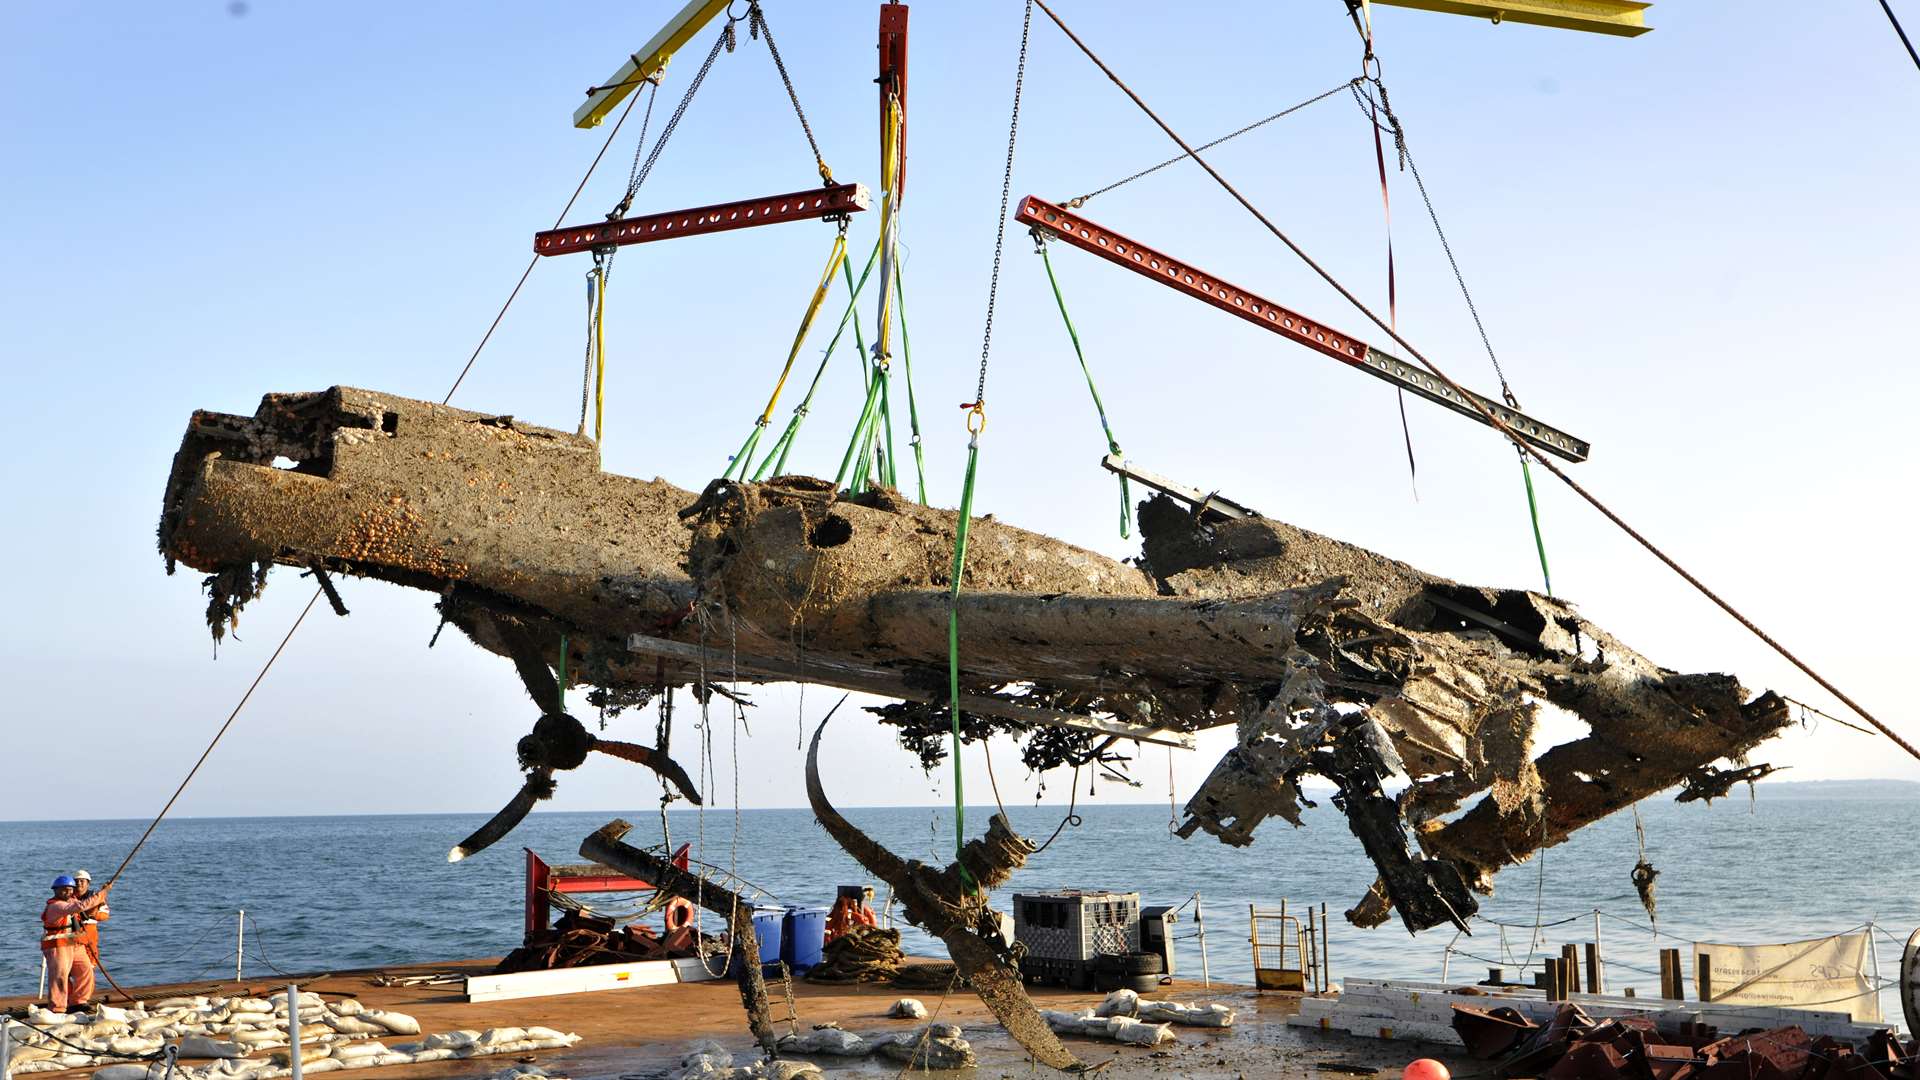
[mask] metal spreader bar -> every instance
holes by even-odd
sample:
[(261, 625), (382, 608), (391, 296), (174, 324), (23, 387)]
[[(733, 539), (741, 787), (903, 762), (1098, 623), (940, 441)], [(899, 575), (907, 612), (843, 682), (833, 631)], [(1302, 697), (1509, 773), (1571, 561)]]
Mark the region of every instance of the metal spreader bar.
[[(1486, 425), (1493, 426), (1469, 401), (1417, 366), (1147, 246), (1138, 243), (1046, 200), (1030, 195), (1021, 201), (1015, 219), (1073, 247), (1088, 251), (1189, 296), (1196, 298)], [(1487, 397), (1467, 391), (1468, 395), (1530, 444), (1571, 462), (1582, 462), (1590, 455), (1590, 444)]]
[(854, 182), (760, 198), (609, 221), (590, 225), (565, 227), (536, 233), (533, 244), (536, 254), (546, 256), (643, 243), (689, 235), (720, 232), (797, 220), (825, 218), (868, 210), (871, 199), (866, 186)]

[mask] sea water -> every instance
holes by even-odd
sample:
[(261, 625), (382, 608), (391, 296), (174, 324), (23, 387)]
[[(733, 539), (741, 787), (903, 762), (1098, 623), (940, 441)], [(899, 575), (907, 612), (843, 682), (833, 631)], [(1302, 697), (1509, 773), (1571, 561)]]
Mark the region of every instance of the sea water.
[[(1562, 945), (1601, 939), (1610, 989), (1657, 993), (1658, 948), (1688, 948), (1696, 940), (1747, 943), (1791, 941), (1873, 925), (1881, 972), (1896, 977), (1901, 945), (1920, 922), (1920, 798), (1772, 797), (1763, 783), (1756, 803), (1742, 789), (1709, 807), (1649, 799), (1641, 808), (1648, 860), (1658, 868), (1658, 925), (1650, 923), (1628, 878), (1639, 854), (1632, 814), (1615, 814), (1529, 862), (1502, 870), (1468, 937), (1447, 925), (1410, 936), (1397, 921), (1362, 931), (1340, 917), (1373, 881), (1373, 869), (1338, 811), (1325, 804), (1307, 811), (1303, 829), (1270, 818), (1249, 847), (1231, 848), (1201, 833), (1186, 841), (1172, 835), (1168, 805), (1089, 806), (996, 897), (1002, 909), (1013, 892), (1070, 888), (1139, 891), (1144, 905), (1182, 906), (1176, 928), (1178, 973), (1199, 978), (1201, 926), (1213, 979), (1251, 983), (1248, 909), (1326, 907), (1332, 918), (1328, 953), (1334, 977), (1396, 977), (1478, 979), (1493, 965), (1516, 977)], [(116, 887), (102, 937), (103, 961), (124, 985), (233, 977), (241, 909), (249, 920), (240, 962), (248, 979), (501, 955), (519, 944), (523, 928), (523, 846), (553, 863), (577, 862), (580, 839), (617, 815), (635, 823), (628, 842), (648, 847), (664, 840), (657, 807), (619, 813), (536, 813), (493, 848), (453, 865), (445, 852), (485, 819), (485, 814), (167, 820)], [(721, 809), (669, 812), (664, 838), (788, 905), (829, 905), (839, 884), (874, 884), (879, 905), (887, 893), (824, 833), (807, 810)], [(0, 823), (0, 919), (0, 994), (32, 993), (39, 979), (38, 915), (52, 877), (83, 865), (104, 881), (147, 825), (133, 821)], [(954, 848), (954, 811), (951, 807), (845, 809), (846, 816), (898, 854), (943, 866)], [(1041, 842), (1062, 822), (1052, 792), (1048, 806), (1008, 806), (1015, 828)], [(939, 942), (901, 924), (908, 952), (940, 956)], [(967, 807), (967, 835), (983, 832), (993, 807)], [(617, 910), (634, 907), (627, 897), (584, 898)], [(1892, 991), (1883, 995), (1889, 1019), (1901, 1015)]]

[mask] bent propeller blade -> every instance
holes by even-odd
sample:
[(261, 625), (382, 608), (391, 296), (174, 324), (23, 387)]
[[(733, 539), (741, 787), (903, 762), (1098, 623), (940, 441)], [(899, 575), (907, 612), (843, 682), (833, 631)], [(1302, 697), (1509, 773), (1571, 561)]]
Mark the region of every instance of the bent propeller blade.
[(550, 770), (540, 769), (529, 773), (525, 784), (505, 806), (471, 835), (450, 850), (447, 857), (449, 863), (458, 862), (490, 846), (506, 835), (526, 817), (537, 801), (549, 797), (555, 788)]
[(649, 768), (678, 788), (684, 797), (697, 806), (702, 804), (701, 796), (691, 779), (679, 764), (666, 755), (653, 748), (634, 743), (596, 738), (592, 749)]

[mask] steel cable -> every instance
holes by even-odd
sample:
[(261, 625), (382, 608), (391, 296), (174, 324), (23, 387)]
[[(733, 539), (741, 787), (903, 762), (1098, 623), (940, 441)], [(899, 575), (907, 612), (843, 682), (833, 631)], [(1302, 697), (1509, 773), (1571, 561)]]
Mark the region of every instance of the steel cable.
[(1540, 451), (1527, 444), (1506, 422), (1468, 393), (1393, 328), (1259, 210), (1167, 124), (1077, 36), (1043, 0), (1030, 0), (1143, 112), (1261, 224), (1357, 310), (1401, 346), (1430, 373), (1471, 406), (1491, 426), (1510, 439), (1519, 450), (1542, 465), (1603, 516), (1738, 623), (1855, 712), (1916, 760), (1920, 760), (1920, 751), (1761, 628), (1645, 536)]

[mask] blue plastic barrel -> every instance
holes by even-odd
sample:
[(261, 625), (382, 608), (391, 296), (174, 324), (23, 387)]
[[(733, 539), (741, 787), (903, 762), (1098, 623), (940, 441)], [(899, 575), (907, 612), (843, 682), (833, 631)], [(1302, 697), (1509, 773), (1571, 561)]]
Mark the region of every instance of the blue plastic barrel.
[(783, 924), (786, 912), (779, 908), (755, 908), (752, 920), (759, 947), (759, 959), (763, 965), (776, 963), (781, 959), (783, 948)]
[(797, 972), (808, 971), (822, 962), (825, 928), (830, 909), (822, 907), (790, 907), (785, 910), (783, 933), (780, 955), (789, 968)]

